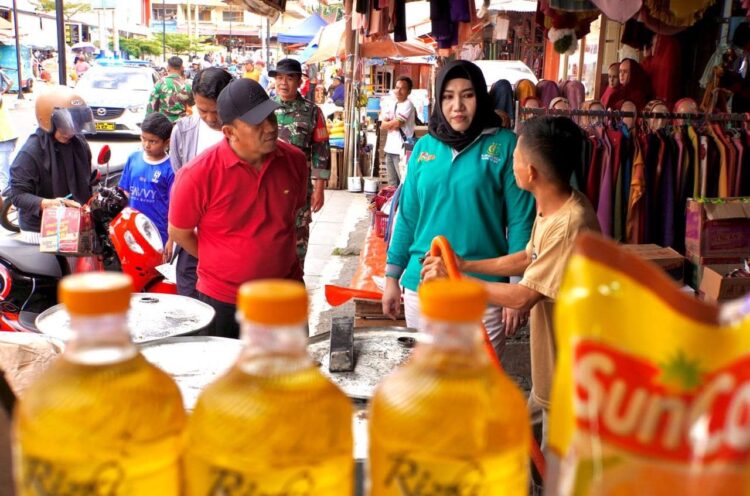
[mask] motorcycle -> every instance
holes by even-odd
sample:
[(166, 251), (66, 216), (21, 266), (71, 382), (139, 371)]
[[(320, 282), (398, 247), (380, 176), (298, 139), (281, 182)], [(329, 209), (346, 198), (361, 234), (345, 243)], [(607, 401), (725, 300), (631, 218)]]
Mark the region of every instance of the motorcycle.
[[(0, 202), (0, 226), (6, 230), (15, 233), (21, 232), (18, 223), (18, 214), (16, 208), (7, 197), (7, 193), (3, 192)], [(104, 178), (103, 187), (114, 187), (118, 184), (124, 168), (124, 164), (115, 165), (110, 168), (109, 163), (107, 163), (105, 168), (105, 164), (97, 164), (95, 172), (99, 176)]]
[[(132, 277), (135, 292), (177, 294), (175, 284), (168, 282), (155, 268), (163, 262), (164, 246), (157, 227), (145, 214), (127, 206), (129, 198), (121, 188), (106, 186), (108, 177), (104, 178), (103, 185), (100, 171), (95, 170), (92, 175), (92, 183), (97, 183), (97, 189), (85, 205), (91, 213), (96, 239), (95, 257), (78, 258), (73, 269), (69, 262), (69, 258), (39, 251), (39, 246), (27, 244), (12, 238), (0, 238), (0, 331), (36, 331), (35, 320), (39, 314), (57, 303), (57, 287), (61, 278), (73, 272), (104, 270), (122, 271)], [(97, 160), (100, 165), (108, 164), (111, 156), (109, 147), (104, 145)]]

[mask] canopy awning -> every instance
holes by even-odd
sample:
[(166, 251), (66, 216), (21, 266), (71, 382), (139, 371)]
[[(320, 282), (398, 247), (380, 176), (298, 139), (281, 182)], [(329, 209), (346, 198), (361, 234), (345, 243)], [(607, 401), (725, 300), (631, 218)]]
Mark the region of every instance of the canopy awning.
[[(381, 38), (363, 42), (360, 46), (360, 53), (363, 58), (399, 58), (417, 56), (428, 56), (436, 54), (434, 49), (428, 45), (417, 40), (408, 40), (404, 42), (395, 42), (391, 35)], [(309, 63), (317, 63), (336, 58), (342, 58), (344, 54), (344, 41), (345, 21), (342, 20), (322, 28), (316, 37), (310, 44), (303, 53), (309, 53), (317, 43), (317, 49), (307, 61)]]
[(336, 57), (344, 51), (344, 43), (345, 21), (341, 20), (321, 28), (309, 45), (318, 48), (307, 61), (310, 63), (319, 63)]
[(488, 10), (493, 11), (520, 12), (536, 12), (537, 8), (537, 0), (491, 0)]
[(435, 55), (434, 49), (428, 45), (417, 40), (409, 40), (402, 42), (395, 42), (390, 35), (381, 39), (366, 42), (361, 45), (361, 56), (364, 58), (398, 58)]
[(270, 24), (274, 24), (286, 7), (286, 0), (223, 0), (225, 3), (240, 6), (240, 7), (262, 17), (268, 17)]
[(316, 13), (312, 13), (309, 17), (295, 25), (290, 27), (287, 31), (278, 34), (277, 42), (286, 43), (292, 44), (301, 43), (308, 43), (313, 40), (313, 39), (321, 28), (327, 25), (326, 21), (321, 16)]

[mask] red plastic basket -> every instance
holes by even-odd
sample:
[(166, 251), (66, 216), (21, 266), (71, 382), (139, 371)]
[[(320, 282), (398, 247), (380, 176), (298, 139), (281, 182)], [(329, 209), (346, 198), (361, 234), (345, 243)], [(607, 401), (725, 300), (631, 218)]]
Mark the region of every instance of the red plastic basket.
[(375, 211), (375, 232), (376, 236), (383, 238), (386, 234), (388, 221), (389, 219), (389, 215), (379, 211)]

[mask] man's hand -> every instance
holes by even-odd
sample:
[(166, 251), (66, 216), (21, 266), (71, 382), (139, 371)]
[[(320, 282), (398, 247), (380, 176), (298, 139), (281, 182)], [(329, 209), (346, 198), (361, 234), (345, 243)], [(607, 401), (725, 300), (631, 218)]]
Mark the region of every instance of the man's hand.
[(66, 198), (56, 198), (54, 199), (43, 199), (41, 202), (41, 210), (43, 210), (50, 207), (63, 206), (74, 208), (79, 208), (82, 206), (74, 200)]
[(399, 312), (401, 301), (401, 289), (397, 280), (390, 277), (386, 277), (386, 285), (382, 300), (382, 305), (383, 313), (391, 319), (396, 320)]
[(198, 240), (195, 228), (189, 229), (183, 229), (177, 228), (170, 223), (168, 229), (170, 239), (171, 239), (189, 254), (198, 259)]
[(163, 256), (163, 263), (171, 263), (172, 258), (174, 253), (174, 246), (175, 244), (173, 238), (169, 236), (165, 244)]
[(314, 180), (314, 189), (312, 194), (311, 203), (311, 211), (315, 213), (321, 210), (324, 204), (325, 190), (325, 180)]
[(504, 332), (507, 337), (511, 337), (515, 335), (518, 329), (525, 325), (528, 321), (529, 311), (517, 310), (507, 307), (502, 308), (502, 318), (504, 325)]
[(401, 123), (398, 119), (395, 119), (386, 121), (382, 124), (381, 123), (381, 128), (391, 131), (399, 129), (401, 127)]

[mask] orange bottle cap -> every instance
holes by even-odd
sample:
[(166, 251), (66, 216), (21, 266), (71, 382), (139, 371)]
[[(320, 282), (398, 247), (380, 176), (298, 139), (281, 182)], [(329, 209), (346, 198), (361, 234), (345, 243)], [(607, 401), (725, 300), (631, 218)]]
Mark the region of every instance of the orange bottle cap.
[(93, 272), (67, 276), (62, 279), (58, 289), (58, 299), (66, 308), (69, 314), (82, 315), (97, 315), (114, 314), (126, 312), (129, 308), (131, 295), (133, 291), (133, 286), (131, 277), (125, 274), (109, 272)]
[(238, 308), (245, 320), (264, 324), (279, 325), (287, 325), (298, 324), (307, 320), (308, 304), (308, 296), (304, 285), (300, 282), (276, 279), (270, 279), (245, 283), (240, 287), (238, 295)]
[(436, 320), (454, 322), (473, 322), (480, 321), (485, 311), (487, 304), (487, 293), (483, 286), (479, 283), (467, 280), (458, 280), (438, 279), (421, 284), (419, 288), (419, 296), (421, 312), (425, 317)]

